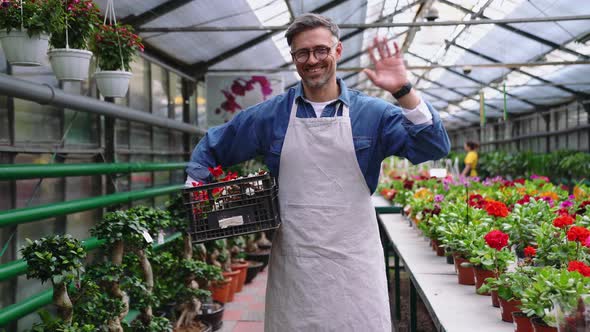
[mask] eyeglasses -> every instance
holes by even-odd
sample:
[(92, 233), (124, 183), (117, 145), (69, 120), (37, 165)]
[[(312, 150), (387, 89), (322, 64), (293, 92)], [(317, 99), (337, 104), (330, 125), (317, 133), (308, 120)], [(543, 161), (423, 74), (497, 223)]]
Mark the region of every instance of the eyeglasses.
[(300, 63), (304, 63), (308, 61), (311, 52), (313, 52), (315, 58), (319, 61), (325, 60), (330, 53), (330, 51), (335, 44), (331, 47), (321, 46), (316, 47), (312, 49), (300, 49), (296, 51), (291, 53), (296, 62)]

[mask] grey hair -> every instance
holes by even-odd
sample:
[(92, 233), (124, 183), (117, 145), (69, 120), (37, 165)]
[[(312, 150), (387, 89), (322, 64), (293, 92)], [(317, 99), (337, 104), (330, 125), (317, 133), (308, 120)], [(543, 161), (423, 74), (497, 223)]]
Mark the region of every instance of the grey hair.
[(317, 14), (309, 13), (298, 16), (293, 21), (289, 26), (285, 34), (286, 40), (290, 47), (294, 37), (299, 33), (308, 30), (320, 27), (327, 28), (339, 41), (340, 35), (340, 30), (338, 26), (328, 17)]

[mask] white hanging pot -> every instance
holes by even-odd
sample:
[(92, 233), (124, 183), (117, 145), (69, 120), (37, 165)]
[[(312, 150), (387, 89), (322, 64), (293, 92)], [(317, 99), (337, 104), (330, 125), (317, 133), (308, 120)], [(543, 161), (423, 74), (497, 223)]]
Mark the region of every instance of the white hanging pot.
[(8, 62), (12, 65), (29, 66), (40, 66), (44, 58), (48, 48), (48, 44), (49, 36), (46, 34), (36, 34), (31, 37), (29, 37), (26, 29), (22, 31), (18, 30), (11, 30), (9, 34), (4, 30), (0, 31), (0, 39), (4, 53)]
[(132, 72), (122, 71), (97, 71), (94, 75), (98, 88), (101, 94), (106, 97), (125, 97), (127, 93), (129, 82), (132, 76)]
[(74, 49), (63, 49), (50, 49), (47, 53), (54, 73), (59, 80), (80, 81), (85, 81), (88, 77), (88, 73), (92, 52), (86, 50)]

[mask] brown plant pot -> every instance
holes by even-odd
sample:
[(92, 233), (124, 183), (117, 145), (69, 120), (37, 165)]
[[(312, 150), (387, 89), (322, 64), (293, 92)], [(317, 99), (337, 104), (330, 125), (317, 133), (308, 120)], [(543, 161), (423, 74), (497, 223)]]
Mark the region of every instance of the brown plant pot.
[(516, 312), (512, 312), (513, 321), (515, 326), (515, 332), (533, 332), (533, 327), (530, 318), (525, 314), (522, 312), (518, 311)]
[(556, 327), (553, 327), (546, 325), (542, 319), (538, 317), (535, 317), (530, 319), (533, 327), (533, 331), (536, 332), (556, 332), (558, 331)]
[(499, 298), (500, 302), (501, 316), (503, 321), (509, 322), (513, 322), (512, 316), (512, 312), (522, 311), (517, 306), (521, 305), (521, 300), (512, 300), (508, 301), (503, 299), (504, 298)]
[(458, 283), (462, 285), (475, 285), (475, 280), (473, 271), (472, 267), (461, 267), (461, 263), (465, 262), (469, 262), (468, 260), (454, 253), (454, 262), (458, 277)]
[(476, 293), (482, 295), (491, 295), (490, 292), (482, 293), (477, 292), (477, 291), (481, 286), (485, 284), (485, 279), (488, 278), (497, 278), (496, 274), (492, 271), (483, 269), (479, 267), (473, 267), (473, 268), (475, 280), (475, 285)]
[(261, 271), (267, 266), (269, 262), (270, 254), (271, 250), (267, 249), (268, 250), (260, 250), (256, 252), (250, 252), (246, 253), (246, 259), (252, 261), (258, 261), (263, 263), (263, 265)]
[(444, 247), (441, 247), (441, 243), (436, 239), (434, 239), (432, 240), (433, 248), (436, 252), (436, 255), (439, 256), (445, 256), (445, 252)]
[(499, 308), (500, 306), (499, 298), (497, 290), (493, 290), (489, 293), (491, 293), (491, 298), (493, 307)]
[(231, 264), (231, 266), (232, 270), (236, 270), (239, 271), (238, 285), (237, 286), (236, 292), (240, 292), (243, 288), (246, 278), (248, 264), (247, 262), (245, 263), (237, 263)]
[(232, 278), (231, 288), (228, 297), (228, 301), (226, 302), (230, 302), (234, 300), (234, 295), (236, 292), (238, 287), (240, 271), (235, 271), (227, 272), (223, 272), (223, 276), (226, 278), (228, 277)]
[(232, 286), (232, 277), (225, 277), (225, 280), (223, 281), (212, 283), (209, 289), (211, 291), (213, 299), (221, 303), (225, 303), (229, 302), (229, 294), (231, 290)]

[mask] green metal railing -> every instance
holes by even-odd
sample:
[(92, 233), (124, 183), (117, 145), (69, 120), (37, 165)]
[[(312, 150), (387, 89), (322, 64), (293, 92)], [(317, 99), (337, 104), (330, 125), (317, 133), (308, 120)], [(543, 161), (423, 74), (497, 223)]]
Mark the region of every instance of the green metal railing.
[[(4, 308), (0, 310), (0, 326), (2, 326), (19, 319), (51, 303), (53, 295), (53, 289), (49, 289), (33, 296), (23, 301)], [(163, 243), (154, 245), (154, 249), (158, 250), (167, 244), (181, 236), (181, 233), (177, 232), (166, 238)]]
[[(118, 193), (102, 196), (49, 204), (0, 212), (0, 227), (15, 225), (39, 220), (47, 218), (100, 208), (173, 193), (183, 188), (183, 185), (169, 185), (160, 187)], [(0, 180), (15, 180), (36, 178), (78, 176), (121, 173), (168, 171), (185, 168), (187, 163), (152, 163), (148, 164), (134, 163), (108, 164), (72, 164), (28, 165), (11, 164), (0, 166)], [(39, 293), (25, 300), (0, 309), (0, 327), (21, 318), (51, 303), (54, 290), (50, 289)], [(27, 273), (27, 263), (21, 259), (0, 265), (0, 281), (8, 280)], [(87, 252), (100, 246), (105, 241), (94, 238), (89, 238), (83, 241), (83, 247)], [(165, 239), (164, 243), (153, 245), (156, 250), (182, 235), (179, 233), (175, 233)]]
[(61, 177), (70, 176), (82, 176), (106, 174), (158, 171), (166, 171), (183, 169), (187, 166), (185, 162), (178, 163), (152, 163), (148, 164), (142, 163), (126, 163), (104, 164), (99, 163), (89, 164), (38, 164), (34, 165), (24, 164), (18, 164), (2, 165), (0, 168), (0, 180), (14, 180), (36, 178)]
[(117, 193), (100, 197), (87, 198), (26, 208), (16, 209), (0, 212), (0, 227), (2, 227), (34, 221), (51, 217), (69, 214), (97, 208), (105, 207), (116, 204), (128, 203), (134, 200), (138, 200), (171, 193), (182, 189), (185, 185), (172, 185), (170, 186), (158, 187), (134, 191)]

